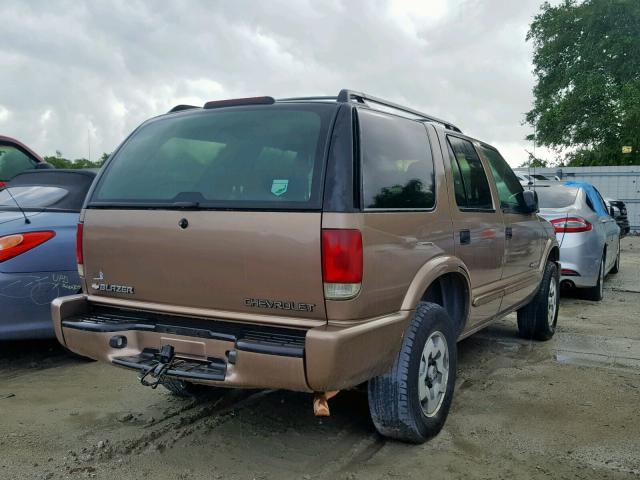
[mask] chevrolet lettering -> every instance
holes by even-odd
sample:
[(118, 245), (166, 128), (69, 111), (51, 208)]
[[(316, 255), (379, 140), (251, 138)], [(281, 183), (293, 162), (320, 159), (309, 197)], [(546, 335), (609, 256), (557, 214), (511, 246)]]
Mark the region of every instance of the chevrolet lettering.
[(246, 306), (255, 308), (278, 309), (305, 312), (313, 312), (315, 305), (306, 303), (300, 303), (289, 301), (284, 301), (265, 299), (244, 298), (244, 302)]

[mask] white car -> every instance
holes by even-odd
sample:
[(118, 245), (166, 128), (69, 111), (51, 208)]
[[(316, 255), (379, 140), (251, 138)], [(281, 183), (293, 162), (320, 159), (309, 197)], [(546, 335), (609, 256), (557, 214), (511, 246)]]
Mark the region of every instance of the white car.
[(545, 182), (560, 181), (560, 179), (557, 175), (552, 177), (541, 174), (529, 174), (521, 172), (514, 172), (520, 182), (524, 186), (528, 186), (533, 185), (540, 182)]

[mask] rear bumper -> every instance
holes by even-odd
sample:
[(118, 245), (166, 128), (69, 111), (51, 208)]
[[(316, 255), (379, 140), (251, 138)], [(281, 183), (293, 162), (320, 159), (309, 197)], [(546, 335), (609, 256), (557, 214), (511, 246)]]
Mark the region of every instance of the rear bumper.
[(80, 288), (77, 271), (69, 272), (48, 272), (8, 273), (0, 272), (0, 340), (51, 338), (55, 335), (51, 320), (50, 307), (51, 301), (57, 297), (77, 292)]
[(598, 237), (590, 232), (585, 233), (569, 233), (565, 234), (560, 251), (560, 262), (563, 270), (572, 270), (579, 275), (561, 275), (561, 282), (568, 281), (572, 283), (575, 287), (581, 288), (592, 287), (596, 285), (598, 278), (600, 263), (604, 246), (600, 244)]
[[(188, 360), (192, 365), (191, 374), (176, 372), (174, 376), (199, 383), (242, 388), (280, 388), (299, 391), (325, 391), (342, 389), (356, 385), (388, 370), (395, 359), (412, 312), (405, 311), (348, 325), (328, 325), (307, 329), (259, 325), (216, 319), (179, 317), (159, 312), (145, 312), (125, 311), (113, 308), (106, 310), (89, 302), (84, 294), (56, 299), (52, 304), (53, 323), (57, 339), (69, 349), (81, 355), (131, 368), (137, 368), (135, 363), (145, 361), (165, 344), (173, 345), (178, 358)], [(115, 336), (126, 337), (126, 345), (123, 349), (110, 346), (110, 340)]]

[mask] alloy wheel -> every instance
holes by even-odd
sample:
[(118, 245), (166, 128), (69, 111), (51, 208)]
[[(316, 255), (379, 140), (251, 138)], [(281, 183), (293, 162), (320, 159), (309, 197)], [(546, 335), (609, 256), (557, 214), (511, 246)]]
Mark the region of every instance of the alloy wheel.
[(604, 279), (605, 277), (604, 272), (605, 268), (605, 264), (604, 257), (601, 262), (599, 276), (599, 287), (600, 297), (603, 297), (604, 287)]
[(558, 306), (558, 288), (556, 279), (553, 276), (549, 285), (548, 302), (548, 323), (551, 328), (555, 329), (556, 324), (557, 320), (556, 313)]
[(426, 342), (421, 356), (418, 380), (418, 389), (419, 399), (423, 412), (427, 417), (431, 417), (437, 414), (445, 396), (449, 375), (449, 351), (447, 342), (444, 336), (441, 332), (436, 331), (431, 334)]

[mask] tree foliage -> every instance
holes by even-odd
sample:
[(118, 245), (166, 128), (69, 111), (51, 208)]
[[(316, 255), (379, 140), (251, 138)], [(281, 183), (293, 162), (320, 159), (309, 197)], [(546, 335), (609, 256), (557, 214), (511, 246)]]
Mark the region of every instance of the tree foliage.
[(45, 156), (44, 160), (52, 165), (56, 168), (63, 169), (71, 169), (94, 168), (100, 168), (109, 156), (110, 155), (104, 152), (98, 161), (91, 161), (83, 158), (72, 160), (63, 157), (61, 151), (56, 151), (56, 156)]
[(534, 154), (525, 150), (528, 155), (528, 159), (520, 165), (520, 167), (539, 168), (546, 168), (552, 165), (548, 161), (535, 156)]
[[(605, 165), (640, 164), (640, 0), (586, 0), (580, 3), (575, 0), (565, 0), (560, 5), (552, 6), (547, 2), (542, 5), (540, 13), (534, 18), (527, 36), (534, 46), (534, 74), (538, 78), (535, 86), (533, 108), (526, 115), (526, 121), (537, 129), (536, 142), (559, 151), (567, 151), (565, 163), (571, 165)], [(633, 153), (622, 154), (622, 146), (632, 146)]]

